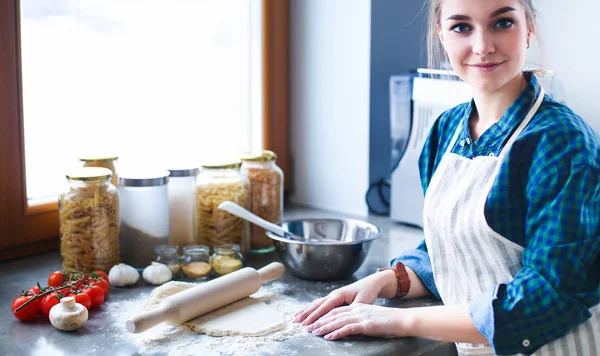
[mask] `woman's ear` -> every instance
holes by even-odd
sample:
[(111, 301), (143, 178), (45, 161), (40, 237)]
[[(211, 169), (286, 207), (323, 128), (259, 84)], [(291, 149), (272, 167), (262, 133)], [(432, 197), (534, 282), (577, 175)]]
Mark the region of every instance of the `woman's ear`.
[(436, 25), (436, 29), (437, 33), (439, 39), (443, 46), (444, 43), (444, 40), (443, 39), (441, 27), (438, 25)]

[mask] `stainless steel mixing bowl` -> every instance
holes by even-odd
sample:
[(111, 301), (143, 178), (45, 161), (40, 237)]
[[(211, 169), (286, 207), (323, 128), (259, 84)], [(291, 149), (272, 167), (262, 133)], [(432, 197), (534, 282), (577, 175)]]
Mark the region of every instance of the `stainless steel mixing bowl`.
[[(267, 235), (274, 240), (275, 249), (283, 264), (296, 276), (303, 279), (323, 281), (342, 279), (352, 275), (364, 262), (372, 242), (381, 236), (381, 230), (375, 225), (358, 220), (348, 219), (304, 219), (285, 221), (281, 225), (284, 229), (296, 235), (304, 237), (304, 241), (298, 241), (284, 238), (267, 231)], [(324, 237), (328, 241), (321, 241)]]

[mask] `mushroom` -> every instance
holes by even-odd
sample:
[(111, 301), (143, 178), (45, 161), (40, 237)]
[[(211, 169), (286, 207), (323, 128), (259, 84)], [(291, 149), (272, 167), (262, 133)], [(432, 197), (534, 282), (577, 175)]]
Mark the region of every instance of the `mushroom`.
[(54, 305), (51, 309), (49, 314), (49, 318), (52, 325), (59, 330), (68, 331), (75, 330), (83, 326), (88, 319), (88, 311), (82, 304), (76, 303), (75, 298), (70, 296), (61, 299), (59, 304)]

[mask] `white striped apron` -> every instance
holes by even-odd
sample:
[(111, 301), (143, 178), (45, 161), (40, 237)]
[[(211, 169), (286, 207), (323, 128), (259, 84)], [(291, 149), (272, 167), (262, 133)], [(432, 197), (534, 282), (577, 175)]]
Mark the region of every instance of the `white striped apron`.
[[(436, 286), (445, 305), (451, 305), (467, 303), (480, 294), (496, 285), (510, 282), (521, 268), (521, 256), (524, 248), (500, 235), (488, 226), (484, 213), (484, 209), (488, 195), (505, 156), (516, 139), (537, 111), (543, 100), (544, 94), (543, 88), (531, 110), (505, 145), (498, 157), (491, 156), (481, 156), (469, 159), (450, 152), (462, 130), (460, 124), (431, 181), (426, 194), (424, 208), (424, 233), (432, 265)], [(563, 337), (548, 344), (536, 351), (535, 355), (585, 355), (596, 356), (600, 355), (600, 304), (590, 309), (592, 317)], [(493, 349), (488, 345), (480, 345), (457, 343), (457, 349), (460, 355), (493, 355)], [(529, 346), (529, 340), (524, 339), (523, 346)]]

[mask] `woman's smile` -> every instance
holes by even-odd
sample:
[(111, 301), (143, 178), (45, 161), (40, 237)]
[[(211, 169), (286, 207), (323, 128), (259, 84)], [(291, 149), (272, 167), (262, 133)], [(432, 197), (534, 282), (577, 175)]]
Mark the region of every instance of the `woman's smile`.
[(506, 62), (503, 61), (501, 62), (489, 62), (481, 63), (469, 64), (470, 67), (478, 71), (483, 72), (490, 72), (494, 71), (500, 67)]

